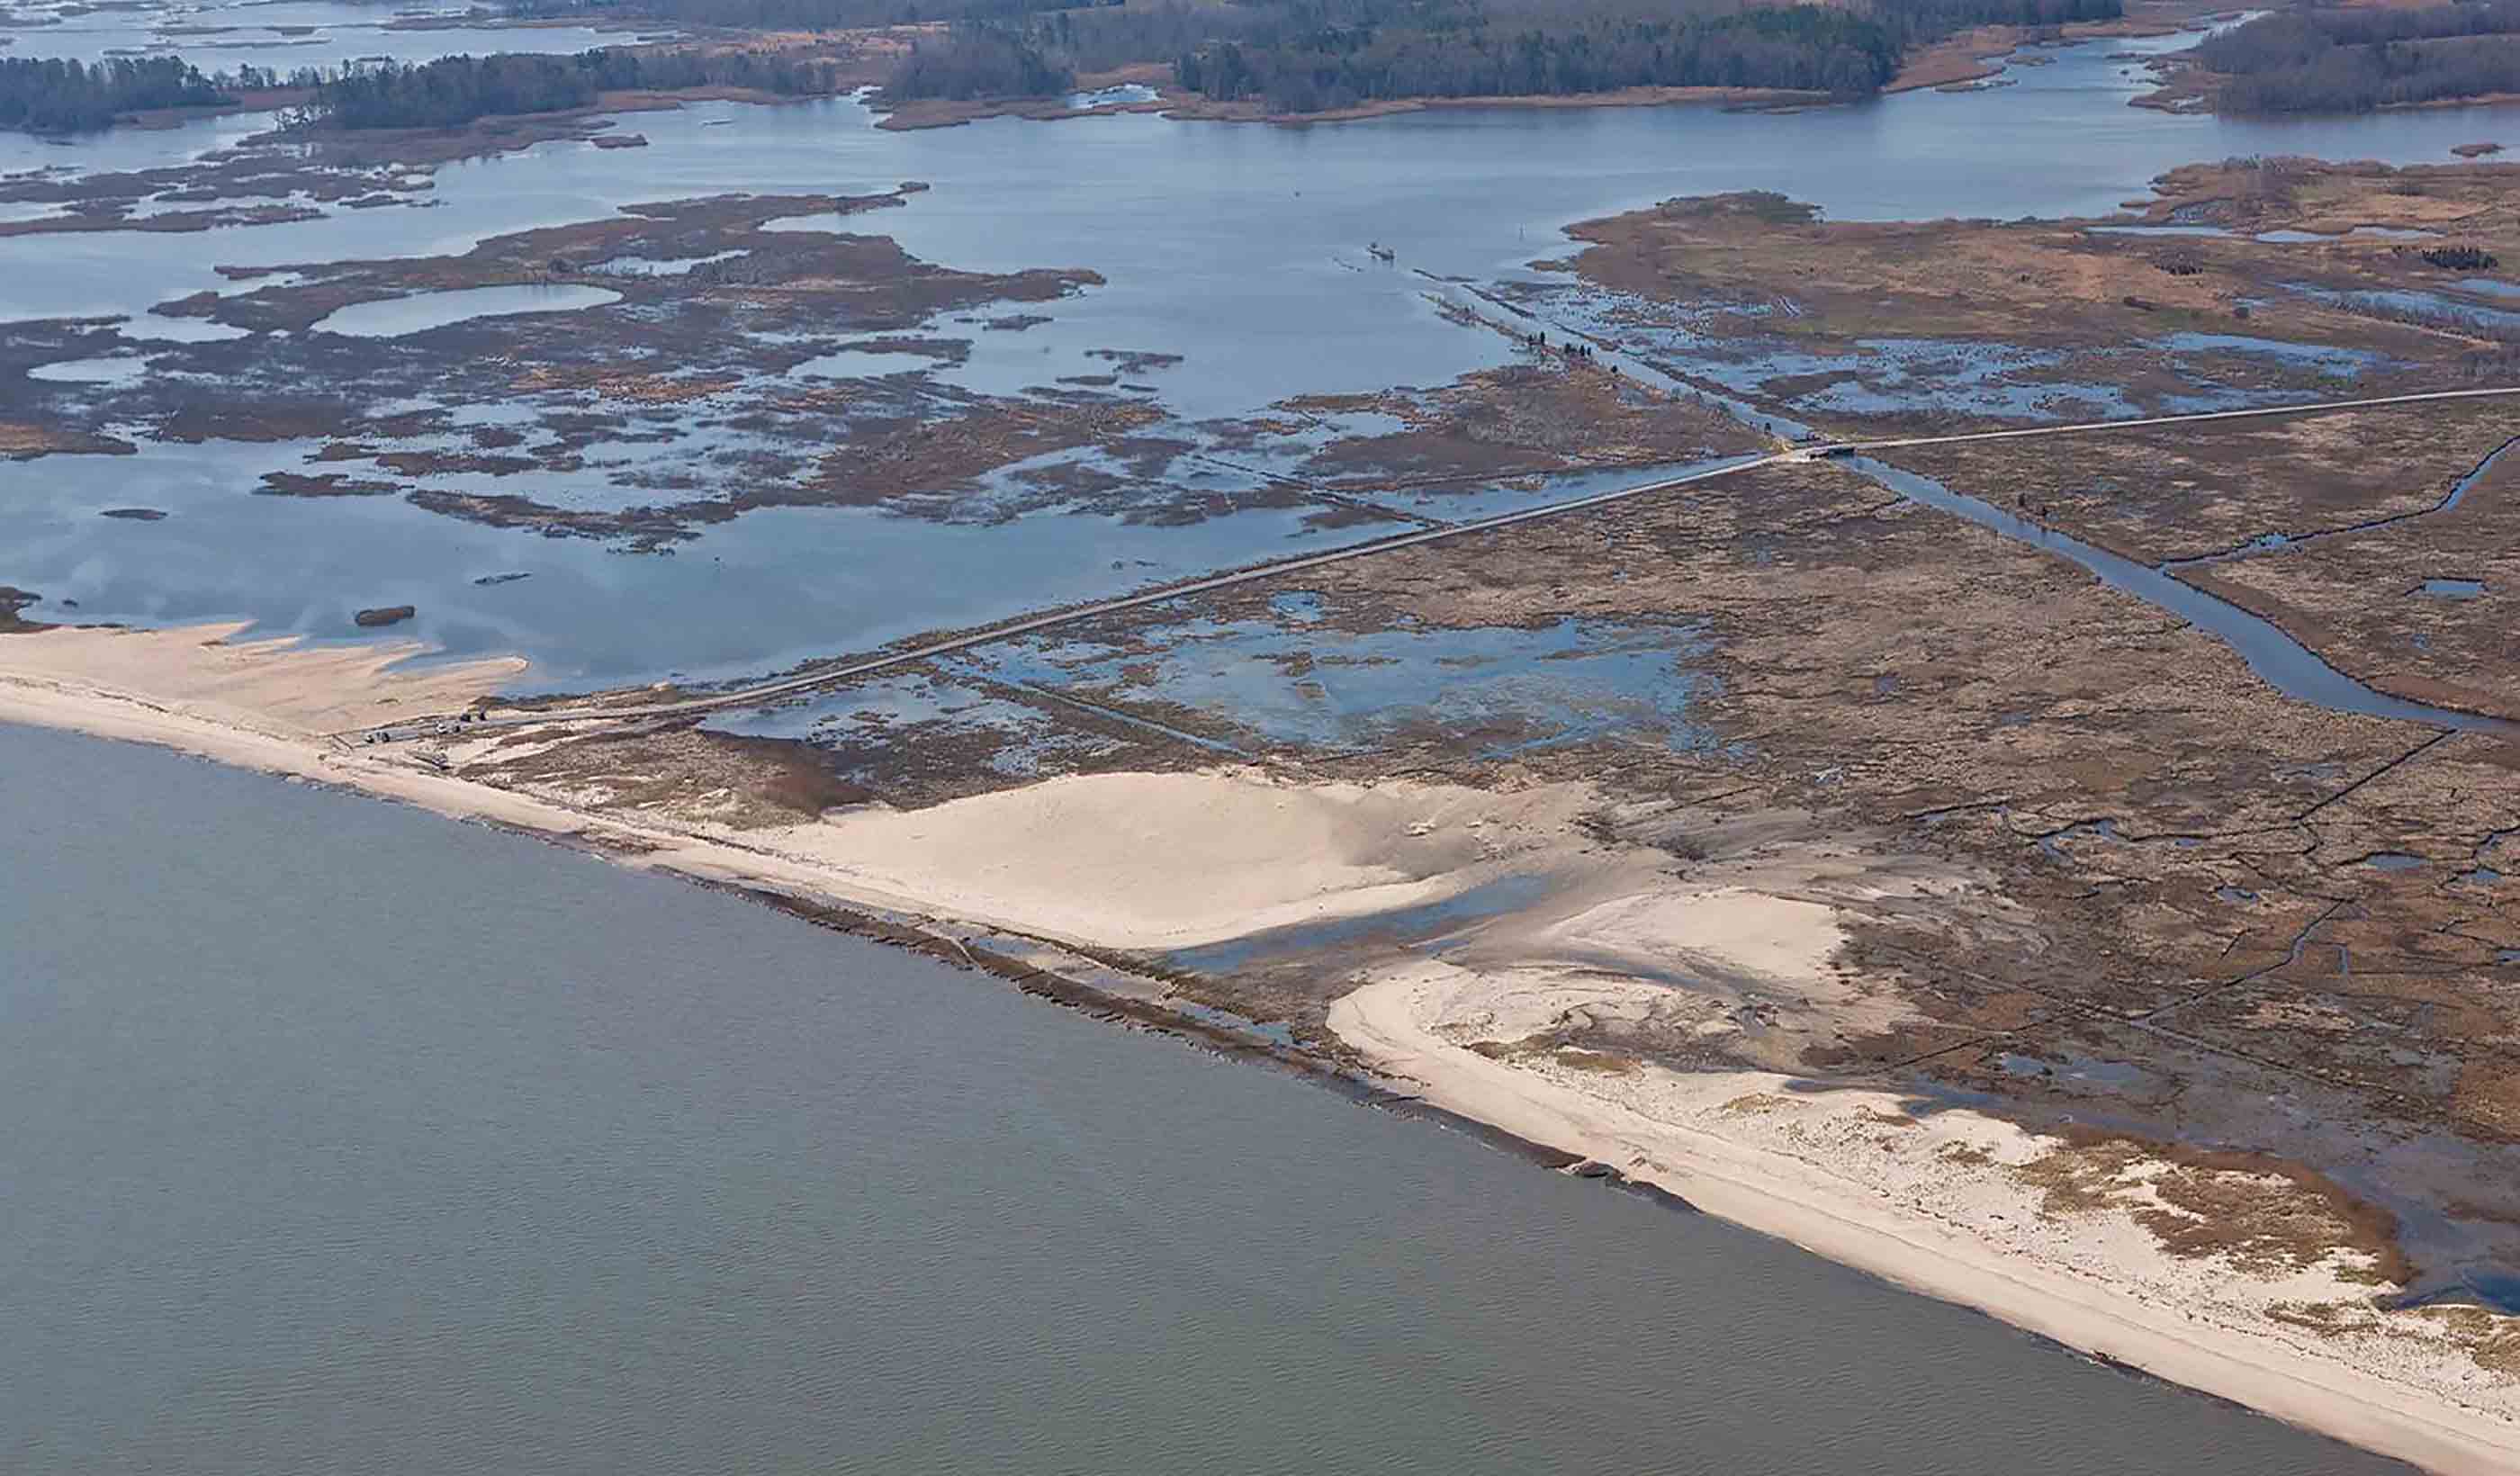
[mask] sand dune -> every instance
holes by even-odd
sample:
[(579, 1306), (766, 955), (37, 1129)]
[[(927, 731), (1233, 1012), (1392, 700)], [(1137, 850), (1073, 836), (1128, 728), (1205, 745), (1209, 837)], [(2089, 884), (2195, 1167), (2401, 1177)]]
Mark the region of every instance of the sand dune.
[(113, 627), (65, 627), (9, 637), (0, 651), (0, 671), (20, 685), (50, 682), (84, 691), (120, 693), (222, 722), (262, 731), (322, 735), (389, 721), (397, 716), (457, 710), (511, 684), (528, 663), (516, 657), (412, 665), (428, 649), (417, 641), (370, 642), (315, 647), (289, 636), (238, 642), (247, 625), (238, 621), (140, 631)]
[(1377, 913), (1440, 898), (1471, 886), (1508, 859), (1564, 844), (1567, 819), (1590, 799), (1580, 786), (1560, 785), (1507, 795), (1446, 785), (1297, 783), (1241, 769), (1202, 773), (1070, 776), (911, 812), (863, 811), (755, 836), (763, 846), (816, 862), (890, 895), (916, 897), (937, 910), (1109, 948), (1178, 949), (1300, 922)]

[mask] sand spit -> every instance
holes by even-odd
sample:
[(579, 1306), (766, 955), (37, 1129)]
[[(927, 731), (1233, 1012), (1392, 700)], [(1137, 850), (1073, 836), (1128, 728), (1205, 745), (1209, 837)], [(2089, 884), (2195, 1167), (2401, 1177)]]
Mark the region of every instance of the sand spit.
[(511, 657), (412, 667), (408, 662), (428, 649), (421, 642), (376, 642), (309, 648), (292, 636), (236, 642), (248, 627), (241, 621), (144, 631), (111, 627), (62, 627), (16, 638), (0, 653), (7, 683), (19, 688), (47, 685), (84, 693), (148, 693), (146, 701), (221, 724), (301, 738), (382, 723), (406, 714), (456, 710), (495, 693), (525, 669), (526, 661)]
[[(2180, 1214), (2153, 1186), (2171, 1164), (2141, 1160), (2108, 1165), (2108, 1193), (2063, 1214), (2049, 1188), (2072, 1154), (2064, 1142), (1963, 1108), (1912, 1113), (1911, 1100), (1883, 1091), (1821, 1089), (1787, 1075), (1751, 1071), (1674, 1072), (1574, 1050), (1526, 1054), (1499, 1045), (1577, 1010), (1632, 1010), (1670, 991), (1545, 969), (1485, 973), (1432, 959), (1367, 983), (1332, 1006), (1330, 1026), (1379, 1070), (1417, 1085), (1427, 1102), (1544, 1145), (1583, 1155), (1714, 1214), (1926, 1294), (1971, 1306), (2052, 1339), (2448, 1474), (2520, 1470), (2520, 1387), (2477, 1364), (2442, 1321), (2418, 1313), (2374, 1313), (2368, 1259), (2339, 1250), (2316, 1266), (2241, 1271), (2223, 1259), (2168, 1256), (2142, 1214)], [(1813, 942), (1824, 923), (1806, 923), (1739, 947), (1737, 924), (1724, 922), (1696, 947), (1747, 967)], [(1716, 919), (1735, 897), (1708, 892), (1704, 916)]]
[(0, 640), (0, 718), (145, 741), (574, 842), (632, 865), (770, 893), (811, 907), (879, 910), (948, 951), (987, 941), (1001, 973), (1050, 969), (1065, 998), (1121, 1000), (1142, 1016), (1161, 1006), (1165, 985), (1096, 964), (1093, 951), (1158, 949), (1436, 901), (1499, 875), (1546, 871), (1562, 879), (1541, 903), (1477, 924), (1441, 958), (1386, 952), (1330, 1009), (1329, 1025), (1350, 1051), (1432, 1103), (1539, 1144), (1588, 1156), (1728, 1219), (2064, 1342), (2450, 1474), (2520, 1469), (2520, 1380), (2481, 1365), (2450, 1318), (2375, 1310), (2372, 1257), (2341, 1246), (2303, 1255), (2173, 1255), (2161, 1243), (2208, 1179), (2222, 1205), (2259, 1196), (2287, 1224), (2305, 1213), (2280, 1178), (2086, 1151), (1961, 1107), (1918, 1112), (1899, 1095), (1738, 1068), (1679, 1072), (1584, 1050), (1519, 1044), (1575, 1020), (1659, 1010), (1705, 1034), (1822, 1029), (1900, 1009), (1838, 962), (1842, 923), (1873, 898), (1904, 902), (1974, 883), (1913, 861), (1773, 846), (1742, 864), (1674, 870), (1669, 857), (1598, 844), (1581, 822), (1598, 797), (1570, 783), (1505, 792), (1418, 783), (1325, 784), (1250, 770), (1069, 777), (912, 812), (838, 810), (817, 823), (747, 829), (549, 788), (531, 792), (463, 779), (465, 765), (547, 739), (529, 729), (437, 747), (343, 745), (329, 735), (401, 711), (456, 707), (513, 676), (512, 662), (410, 667), (408, 646), (309, 649), (290, 642), (225, 643), (233, 626), (162, 632), (53, 631)]

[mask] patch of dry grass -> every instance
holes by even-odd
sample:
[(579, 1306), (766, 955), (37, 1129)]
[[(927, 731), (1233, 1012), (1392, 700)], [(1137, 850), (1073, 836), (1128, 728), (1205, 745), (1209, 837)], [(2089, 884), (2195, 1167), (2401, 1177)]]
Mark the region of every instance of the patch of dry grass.
[(2258, 1154), (2205, 1149), (2092, 1133), (2075, 1133), (2055, 1149), (2012, 1171), (2018, 1179), (2043, 1191), (2042, 1213), (2058, 1217), (2106, 1209), (2124, 1209), (2171, 1254), (2186, 1258), (2221, 1257), (2237, 1270), (2270, 1277), (2320, 1266), (2340, 1251), (2367, 1257), (2369, 1268), (2339, 1270), (2340, 1276), (2368, 1282), (2406, 1284), (2414, 1271), (2398, 1242), (2396, 1219), (2388, 1211), (2357, 1199), (2334, 1182), (2307, 1167)]

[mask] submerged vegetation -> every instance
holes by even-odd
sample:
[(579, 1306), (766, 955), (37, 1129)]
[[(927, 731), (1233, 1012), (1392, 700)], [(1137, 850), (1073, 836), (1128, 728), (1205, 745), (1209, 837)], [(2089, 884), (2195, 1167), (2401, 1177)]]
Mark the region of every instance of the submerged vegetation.
[(216, 105), (228, 101), (214, 81), (178, 58), (112, 58), (91, 65), (69, 60), (0, 59), (0, 129), (45, 133), (66, 133), (107, 128), (119, 115), (138, 111)]
[(2520, 92), (2520, 0), (2455, 0), (2417, 8), (2324, 10), (2272, 14), (2203, 41), (2195, 52), (2198, 66), (2225, 78), (2216, 102), (2221, 111), (2234, 112), (2350, 112)]

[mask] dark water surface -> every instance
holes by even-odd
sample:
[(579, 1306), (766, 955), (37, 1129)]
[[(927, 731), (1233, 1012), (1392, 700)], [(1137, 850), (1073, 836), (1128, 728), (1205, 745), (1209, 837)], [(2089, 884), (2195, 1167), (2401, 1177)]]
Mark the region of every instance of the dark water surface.
[(831, 935), (741, 902), (483, 829), (137, 748), (0, 727), (0, 816), (16, 859), (0, 897), (0, 1468), (15, 1473), (717, 1473), (1623, 1472), (2311, 1476), (2399, 1469), (2284, 1426), (2118, 1373), (1750, 1234), (1534, 1168), (1456, 1135), (1369, 1111), (1290, 1079), (1098, 1024), (913, 957)]

